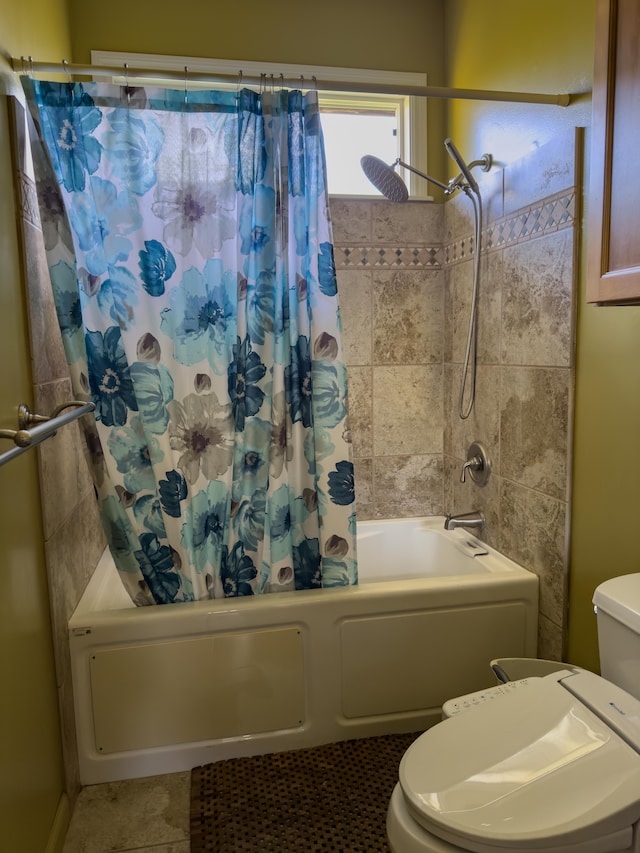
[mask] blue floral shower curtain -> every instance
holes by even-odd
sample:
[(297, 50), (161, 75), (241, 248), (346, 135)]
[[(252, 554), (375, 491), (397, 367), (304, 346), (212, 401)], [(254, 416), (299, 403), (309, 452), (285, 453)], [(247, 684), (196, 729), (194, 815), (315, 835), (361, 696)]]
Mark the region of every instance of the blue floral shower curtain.
[(106, 536), (124, 584), (137, 605), (349, 584), (357, 582), (353, 472), (346, 408), (347, 393), (326, 189), (323, 143), (315, 92), (191, 92), (122, 88), (103, 84), (53, 83), (23, 81), (56, 178), (49, 180), (44, 159), (35, 154), (42, 222), (55, 300), (75, 393), (96, 402), (96, 424), (87, 433)]

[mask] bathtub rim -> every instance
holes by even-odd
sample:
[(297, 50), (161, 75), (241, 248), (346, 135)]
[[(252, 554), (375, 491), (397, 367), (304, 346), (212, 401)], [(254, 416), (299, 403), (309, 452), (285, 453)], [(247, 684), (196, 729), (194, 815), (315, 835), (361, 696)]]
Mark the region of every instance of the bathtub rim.
[[(257, 609), (288, 608), (293, 592), (280, 592), (244, 597), (241, 603), (234, 599), (207, 599), (164, 606), (137, 607), (131, 600), (123, 585), (111, 587), (115, 567), (108, 547), (106, 547), (68, 623), (69, 633), (76, 636), (99, 624), (125, 624), (137, 619), (152, 621), (161, 620), (169, 623), (195, 617), (199, 614), (206, 617), (218, 613), (237, 612), (240, 608), (253, 612)], [(363, 595), (386, 598), (405, 593), (410, 586), (418, 591), (430, 589), (446, 590), (454, 579), (458, 587), (485, 587), (504, 580), (505, 575), (517, 576), (524, 573), (538, 579), (535, 574), (499, 552), (467, 531), (457, 529), (450, 531), (444, 530), (444, 515), (360, 521), (360, 527), (402, 525), (412, 526), (419, 524), (421, 529), (435, 531), (454, 544), (470, 541), (483, 547), (489, 554), (475, 556), (467, 555), (482, 571), (475, 573), (459, 575), (380, 579), (355, 585), (296, 591), (295, 596), (299, 603), (312, 604), (316, 600), (340, 596), (359, 597)], [(117, 597), (112, 602), (121, 606), (100, 607), (105, 589), (109, 589), (109, 595)]]

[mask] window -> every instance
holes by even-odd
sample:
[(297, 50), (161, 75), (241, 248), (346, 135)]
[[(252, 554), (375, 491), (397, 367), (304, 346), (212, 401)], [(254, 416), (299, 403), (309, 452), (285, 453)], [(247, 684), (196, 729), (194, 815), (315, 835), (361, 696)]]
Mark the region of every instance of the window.
[[(395, 95), (378, 95), (319, 91), (319, 99), (325, 143), (329, 192), (335, 195), (364, 196), (381, 196), (363, 174), (359, 163), (361, 155), (372, 154), (389, 163), (400, 157), (422, 171), (427, 171), (426, 130), (426, 98)], [(338, 68), (267, 64), (241, 60), (223, 60), (99, 51), (92, 51), (92, 64), (151, 69), (174, 69), (178, 75), (187, 67), (193, 76), (199, 72), (238, 75), (240, 68), (246, 77), (259, 77), (262, 73), (278, 82), (282, 74), (288, 85), (293, 85), (291, 81), (303, 78), (305, 89), (313, 78), (324, 81), (340, 81), (357, 84), (380, 85), (383, 89), (394, 85), (426, 86), (426, 75), (421, 73), (376, 71), (365, 69)], [(426, 198), (428, 190), (425, 181), (410, 176), (410, 193), (412, 197)], [(169, 86), (166, 81), (154, 81)]]
[(355, 94), (337, 95), (319, 93), (319, 100), (324, 136), (329, 194), (356, 196), (378, 194), (364, 175), (360, 167), (360, 158), (365, 154), (372, 154), (391, 164), (402, 154), (404, 98), (365, 96)]

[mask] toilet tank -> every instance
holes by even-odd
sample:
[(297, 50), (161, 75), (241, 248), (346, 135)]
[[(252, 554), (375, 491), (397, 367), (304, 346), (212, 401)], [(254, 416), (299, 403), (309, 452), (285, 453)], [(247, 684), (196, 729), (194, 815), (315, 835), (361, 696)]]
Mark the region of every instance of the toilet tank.
[(640, 573), (635, 573), (609, 579), (596, 588), (593, 598), (597, 620), (598, 640), (601, 675), (640, 699)]

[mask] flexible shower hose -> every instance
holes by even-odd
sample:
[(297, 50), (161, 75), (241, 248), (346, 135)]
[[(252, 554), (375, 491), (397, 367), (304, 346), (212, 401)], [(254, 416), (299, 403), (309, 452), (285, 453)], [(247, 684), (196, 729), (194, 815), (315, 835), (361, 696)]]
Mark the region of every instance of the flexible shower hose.
[[(463, 189), (473, 203), (475, 224), (474, 235), (474, 276), (468, 334), (458, 404), (459, 417), (467, 420), (474, 406), (475, 396), (477, 351), (477, 307), (479, 283), (481, 244), (482, 220), (482, 207), (480, 195), (475, 196), (473, 192), (468, 186)], [(465, 404), (465, 394), (468, 380), (469, 384), (469, 393), (467, 402)]]

